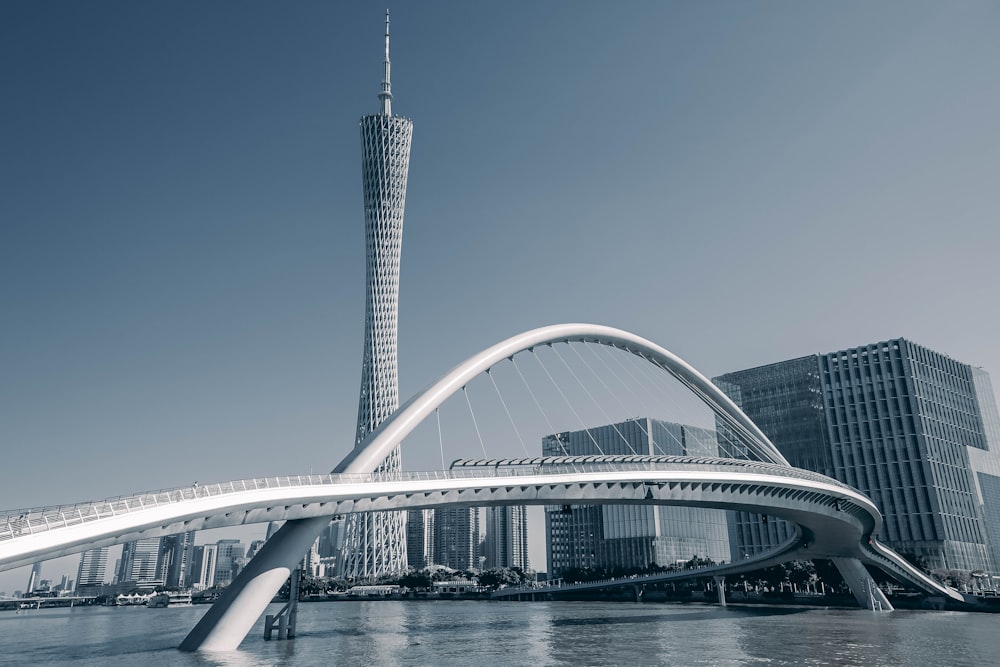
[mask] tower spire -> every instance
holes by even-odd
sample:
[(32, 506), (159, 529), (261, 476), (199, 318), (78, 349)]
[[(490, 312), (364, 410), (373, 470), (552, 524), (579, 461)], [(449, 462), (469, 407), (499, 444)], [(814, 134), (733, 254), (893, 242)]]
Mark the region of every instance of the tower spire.
[(391, 91), (390, 70), (389, 45), (390, 29), (390, 20), (389, 9), (386, 10), (385, 33), (385, 48), (384, 71), (384, 77), (382, 83), (382, 89), (378, 96), (382, 107), (380, 112), (384, 115), (392, 116), (391, 105), (392, 95)]

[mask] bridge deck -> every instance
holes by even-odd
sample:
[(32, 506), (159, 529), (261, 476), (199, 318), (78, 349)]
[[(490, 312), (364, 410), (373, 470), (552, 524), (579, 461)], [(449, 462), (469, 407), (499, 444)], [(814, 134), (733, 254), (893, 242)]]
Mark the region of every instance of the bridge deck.
[(718, 470), (719, 466), (732, 467), (836, 485), (847, 489), (851, 488), (821, 474), (780, 465), (739, 459), (675, 456), (582, 456), (578, 457), (544, 457), (521, 459), (457, 460), (449, 470), (396, 473), (392, 475), (345, 473), (338, 474), (279, 476), (170, 488), (66, 505), (0, 511), (0, 541), (12, 539), (24, 534), (32, 534), (195, 499), (269, 489), (395, 481), (435, 481), (537, 475), (541, 473), (590, 473), (650, 470), (665, 471), (709, 472)]

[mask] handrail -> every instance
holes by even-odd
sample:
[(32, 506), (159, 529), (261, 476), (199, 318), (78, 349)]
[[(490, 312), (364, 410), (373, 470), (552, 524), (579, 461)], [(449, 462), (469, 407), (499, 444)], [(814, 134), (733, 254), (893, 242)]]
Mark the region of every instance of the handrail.
[(707, 457), (655, 456), (627, 462), (582, 462), (572, 457), (556, 457), (550, 462), (519, 465), (511, 462), (501, 466), (472, 464), (447, 470), (440, 470), (393, 473), (390, 477), (383, 473), (349, 473), (268, 477), (163, 489), (67, 505), (0, 511), (0, 541), (12, 539), (26, 533), (31, 534), (75, 525), (108, 517), (144, 511), (148, 509), (202, 498), (272, 489), (397, 481), (423, 481), (528, 476), (543, 474), (661, 471), (717, 472), (722, 468), (738, 467), (779, 476), (821, 482), (850, 490), (849, 486), (820, 474), (776, 464), (738, 459), (715, 459)]

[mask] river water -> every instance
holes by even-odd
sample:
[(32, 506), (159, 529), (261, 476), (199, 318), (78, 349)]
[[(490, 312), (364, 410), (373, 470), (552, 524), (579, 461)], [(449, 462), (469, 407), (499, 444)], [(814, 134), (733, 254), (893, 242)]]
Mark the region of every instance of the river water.
[(159, 609), (139, 607), (55, 609), (0, 613), (0, 665), (132, 665), (138, 663), (169, 666), (358, 665), (574, 665), (862, 665), (866, 666), (913, 665), (984, 666), (1000, 661), (1000, 616), (989, 614), (920, 611), (870, 612), (861, 610), (762, 606), (721, 608), (713, 605), (595, 602), (478, 602), (474, 601), (301, 603), (296, 640), (264, 642), (260, 622), (236, 652), (213, 654), (184, 654), (175, 648), (207, 608), (202, 606)]

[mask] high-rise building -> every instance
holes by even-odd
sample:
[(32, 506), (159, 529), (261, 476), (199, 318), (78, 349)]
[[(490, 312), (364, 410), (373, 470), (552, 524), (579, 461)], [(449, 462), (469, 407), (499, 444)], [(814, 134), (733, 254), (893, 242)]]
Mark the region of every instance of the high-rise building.
[[(548, 572), (555, 576), (570, 568), (645, 568), (654, 565), (666, 566), (695, 557), (709, 558), (718, 562), (730, 559), (727, 512), (713, 509), (651, 505), (582, 505), (546, 507), (547, 562)], [(608, 454), (719, 456), (719, 446), (715, 431), (648, 418), (633, 418), (620, 423), (544, 436), (541, 453), (546, 456)]]
[(194, 545), (195, 531), (187, 531), (187, 532), (160, 538), (156, 579), (164, 582), (167, 587), (174, 588), (183, 588), (188, 585), (186, 579), (188, 565)]
[(527, 527), (527, 508), (523, 504), (506, 506), (490, 507), (486, 508), (486, 522), (484, 548), (485, 568), (508, 568), (517, 567), (524, 570), (529, 569)]
[(301, 569), (305, 576), (312, 577), (320, 577), (325, 576), (325, 567), (321, 560), (319, 552), (319, 538), (317, 538), (305, 555), (301, 564)]
[(117, 573), (117, 583), (122, 584), (130, 583), (145, 585), (163, 582), (158, 577), (157, 565), (159, 560), (160, 538), (145, 538), (140, 540), (124, 543)]
[(239, 539), (224, 539), (218, 541), (216, 545), (214, 584), (218, 586), (228, 586), (238, 574), (244, 563), (245, 548)]
[(76, 582), (76, 589), (79, 594), (85, 595), (94, 590), (99, 590), (104, 582), (108, 558), (108, 547), (102, 547), (84, 552), (81, 555)]
[[(723, 375), (713, 380), (759, 425), (792, 465), (820, 472), (855, 487), (874, 501), (885, 518), (878, 538), (899, 553), (920, 557), (930, 568), (997, 571), (1000, 541), (1000, 418), (987, 373), (902, 338), (794, 359)], [(775, 537), (745, 535), (736, 529), (734, 551), (755, 550)], [(744, 517), (743, 528), (750, 529), (760, 520)]]
[(318, 550), (320, 558), (335, 558), (339, 555), (343, 542), (343, 532), (344, 522), (342, 517), (338, 516), (331, 521), (320, 535), (319, 540)]
[(265, 540), (252, 540), (247, 550), (246, 559), (248, 562), (253, 559), (265, 543)]
[(216, 544), (197, 545), (193, 548), (187, 577), (188, 585), (197, 590), (204, 590), (215, 586), (215, 573), (217, 552), (218, 548)]
[(424, 568), (434, 563), (434, 509), (423, 509), (421, 510), (411, 510), (407, 512), (407, 558), (409, 567), (417, 569)]
[(467, 570), (479, 567), (480, 528), (478, 508), (460, 507), (448, 507), (434, 510), (433, 532), (434, 536), (434, 563), (456, 570)]
[(30, 596), (35, 589), (41, 576), (42, 560), (33, 564), (29, 577), (28, 583), (23, 594), (26, 596)]
[[(381, 112), (361, 118), (362, 165), (366, 234), (366, 313), (361, 385), (355, 446), (360, 445), (374, 428), (398, 408), (397, 335), (399, 276), (403, 220), (412, 130), (412, 120), (392, 115), (389, 49), (389, 17), (386, 13), (384, 76), (380, 96)], [(347, 519), (343, 551), (339, 567), (343, 577), (365, 580), (406, 570), (405, 511), (351, 514)], [(402, 470), (398, 445), (378, 468), (378, 474), (392, 476)]]

